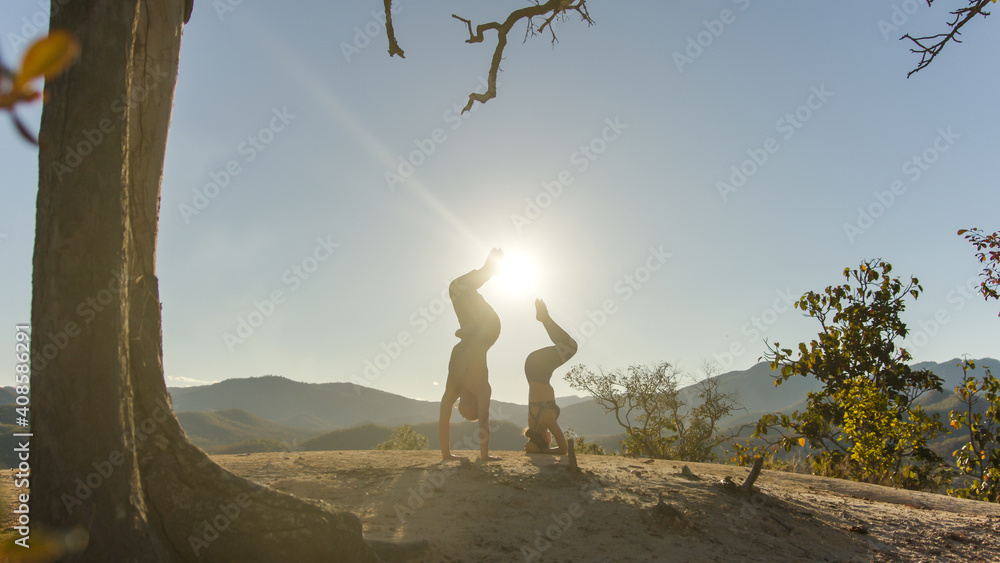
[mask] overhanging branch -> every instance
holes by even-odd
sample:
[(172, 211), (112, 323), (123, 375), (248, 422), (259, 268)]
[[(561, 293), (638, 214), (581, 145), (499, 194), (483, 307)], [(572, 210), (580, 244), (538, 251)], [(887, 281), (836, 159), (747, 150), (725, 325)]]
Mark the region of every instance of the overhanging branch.
[[(539, 33), (548, 28), (555, 43), (556, 39), (552, 27), (552, 21), (558, 17), (562, 17), (571, 10), (577, 13), (590, 25), (594, 25), (586, 7), (586, 0), (579, 0), (575, 3), (571, 0), (549, 0), (541, 4), (536, 1), (534, 5), (519, 9), (511, 13), (503, 23), (493, 21), (476, 26), (474, 31), (471, 21), (453, 14), (454, 18), (466, 23), (470, 37), (466, 43), (482, 43), (485, 39), (484, 33), (488, 30), (497, 30), (497, 43), (489, 69), (487, 91), (483, 93), (471, 93), (462, 113), (470, 110), (475, 102), (484, 103), (496, 96), (497, 76), (509, 33), (515, 24), (526, 17), (528, 21), (527, 37)], [(545, 20), (538, 28), (534, 27), (533, 18), (545, 16)]]
[[(916, 46), (910, 51), (921, 55), (921, 59), (918, 65), (907, 74), (907, 78), (929, 65), (949, 42), (961, 43), (959, 36), (963, 27), (977, 15), (990, 16), (988, 12), (984, 11), (985, 7), (996, 0), (969, 0), (969, 6), (950, 12), (955, 18), (947, 25), (952, 29), (947, 33), (919, 37), (915, 37), (909, 34), (904, 35), (901, 39), (910, 39)], [(928, 7), (932, 5), (934, 0), (927, 0)]]

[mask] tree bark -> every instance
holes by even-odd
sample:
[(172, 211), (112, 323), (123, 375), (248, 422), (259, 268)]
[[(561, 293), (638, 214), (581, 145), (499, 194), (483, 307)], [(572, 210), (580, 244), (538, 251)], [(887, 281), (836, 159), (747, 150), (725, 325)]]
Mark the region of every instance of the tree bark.
[(262, 487), (226, 472), (188, 441), (172, 411), (163, 376), (160, 305), (155, 267), (155, 253), (162, 169), (177, 69), (184, 5), (183, 0), (54, 0), (51, 27), (71, 30), (81, 43), (81, 59), (66, 73), (50, 83), (39, 136), (39, 173), (32, 299), (32, 371), (31, 514), (34, 530), (85, 530), (90, 540), (84, 551), (66, 555), (66, 561), (261, 561), (376, 560), (362, 538), (359, 518)]

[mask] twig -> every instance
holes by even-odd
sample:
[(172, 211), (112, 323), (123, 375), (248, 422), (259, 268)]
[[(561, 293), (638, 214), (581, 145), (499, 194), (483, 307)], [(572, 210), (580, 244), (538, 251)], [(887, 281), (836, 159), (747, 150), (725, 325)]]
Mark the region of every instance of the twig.
[[(911, 48), (911, 52), (921, 54), (921, 59), (918, 65), (907, 74), (907, 78), (929, 65), (943, 49), (949, 41), (961, 43), (959, 36), (962, 28), (977, 15), (990, 16), (989, 12), (984, 11), (985, 7), (995, 0), (969, 0), (970, 6), (950, 12), (956, 17), (947, 25), (951, 28), (951, 32), (921, 37), (914, 37), (908, 33), (899, 39), (910, 39), (917, 47)], [(934, 0), (927, 0), (927, 5), (931, 6)]]

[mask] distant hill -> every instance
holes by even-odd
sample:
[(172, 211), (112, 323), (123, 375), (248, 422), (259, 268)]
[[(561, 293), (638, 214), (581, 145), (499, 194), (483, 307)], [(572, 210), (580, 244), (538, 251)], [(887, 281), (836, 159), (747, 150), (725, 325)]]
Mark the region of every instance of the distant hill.
[(355, 427), (344, 429), (340, 429), (325, 433), (305, 441), (299, 445), (299, 449), (303, 451), (344, 450), (362, 450), (373, 449), (376, 445), (389, 439), (395, 429), (384, 426), (369, 423)]
[(11, 404), (15, 403), (16, 399), (16, 393), (14, 387), (0, 387), (0, 405), (7, 404)]
[[(214, 412), (177, 412), (179, 422), (191, 441), (196, 445), (207, 450), (250, 440), (270, 440), (292, 445), (316, 435), (316, 431), (287, 427), (264, 419), (242, 409), (230, 409)], [(275, 450), (256, 450), (260, 451), (277, 451)]]
[(588, 396), (583, 396), (572, 395), (568, 396), (556, 397), (556, 403), (562, 407), (566, 407), (580, 403), (584, 403), (592, 401), (592, 397)]
[[(946, 399), (944, 398), (954, 396), (954, 388), (961, 382), (963, 375), (960, 365), (962, 359), (956, 358), (950, 361), (939, 363), (923, 362), (912, 365), (913, 369), (928, 369), (943, 379), (943, 393), (935, 393), (928, 397), (921, 399), (922, 404), (929, 405)], [(991, 370), (994, 376), (1000, 378), (1000, 361), (988, 358), (975, 360), (976, 368), (968, 373), (973, 377), (981, 377), (987, 367)]]
[[(356, 427), (332, 431), (301, 443), (299, 449), (305, 451), (334, 450), (360, 450), (373, 449), (376, 445), (389, 439), (395, 428), (372, 424), (367, 424)], [(522, 434), (524, 428), (511, 422), (504, 422), (495, 426), (490, 436), (490, 450), (521, 450), (527, 440)], [(451, 423), (450, 440), (452, 444), (460, 444), (457, 449), (477, 449), (474, 439), (478, 434), (478, 422)], [(435, 450), (439, 449), (438, 424), (435, 422), (411, 425), (416, 432), (426, 437), (428, 441), (428, 449)]]
[[(416, 400), (379, 390), (342, 382), (316, 384), (299, 382), (278, 376), (267, 376), (227, 380), (213, 385), (169, 389), (176, 412), (193, 411), (214, 411), (230, 409), (243, 409), (260, 417), (283, 425), (322, 430), (330, 430), (370, 423), (392, 426), (436, 421), (439, 414), (439, 402)], [(527, 407), (510, 403), (494, 402), (493, 408), (503, 416), (526, 418)]]

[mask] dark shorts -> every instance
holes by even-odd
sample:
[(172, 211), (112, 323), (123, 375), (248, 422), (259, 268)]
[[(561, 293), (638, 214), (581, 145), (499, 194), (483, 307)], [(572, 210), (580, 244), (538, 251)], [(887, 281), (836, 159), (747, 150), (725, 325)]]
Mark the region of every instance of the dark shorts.
[(540, 427), (540, 419), (541, 415), (544, 410), (553, 410), (557, 419), (561, 411), (553, 399), (544, 401), (529, 402), (529, 426), (524, 435), (533, 443), (541, 449), (546, 450), (549, 448), (549, 444), (544, 441), (544, 429)]

